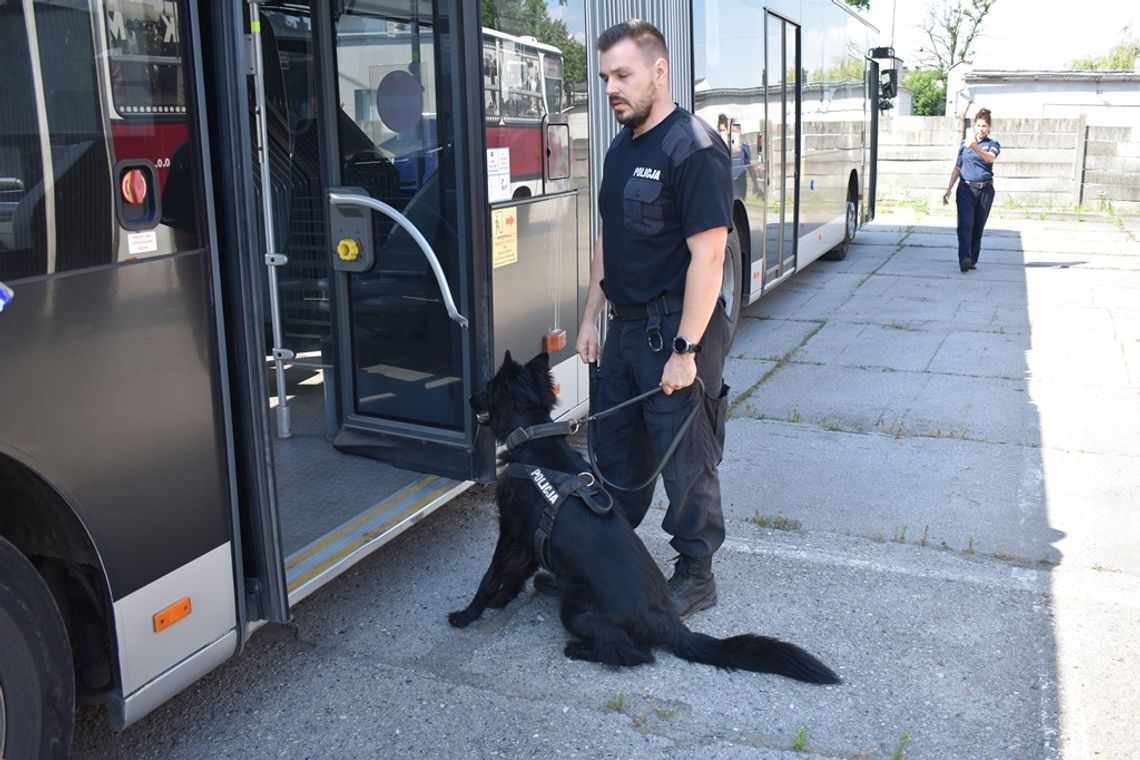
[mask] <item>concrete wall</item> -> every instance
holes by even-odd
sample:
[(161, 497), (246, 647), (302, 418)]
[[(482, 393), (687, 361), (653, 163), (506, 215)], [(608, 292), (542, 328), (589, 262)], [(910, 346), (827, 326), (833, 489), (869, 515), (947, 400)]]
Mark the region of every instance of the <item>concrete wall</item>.
[[(1140, 213), (1140, 127), (1114, 127), (1090, 126), (1084, 118), (1050, 119), (997, 119), (992, 136), (1000, 142), (1003, 150), (995, 168), (996, 203), (1061, 208), (1083, 205), (1094, 208), (1106, 200), (1120, 213)], [(894, 117), (888, 112), (880, 122), (878, 198), (883, 199), (926, 199), (932, 206), (940, 204), (960, 145), (961, 122), (952, 117)]]

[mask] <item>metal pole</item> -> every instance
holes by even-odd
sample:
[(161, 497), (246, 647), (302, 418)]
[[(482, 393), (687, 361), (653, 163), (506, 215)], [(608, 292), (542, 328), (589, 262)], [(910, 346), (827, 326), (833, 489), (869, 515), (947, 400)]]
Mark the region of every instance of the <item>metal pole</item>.
[(284, 365), (295, 358), (294, 352), (283, 347), (283, 339), (278, 288), (277, 268), (288, 262), (287, 256), (277, 252), (272, 207), (272, 191), (269, 164), (265, 77), (261, 39), (261, 21), (259, 7), (260, 0), (249, 0), (250, 12), (250, 54), (252, 59), (249, 63), (255, 79), (257, 153), (260, 166), (261, 182), (261, 201), (266, 249), (265, 260), (269, 283), (270, 309), (273, 337), (272, 356), (275, 368), (277, 398), (276, 413), (278, 438), (290, 438), (292, 433), (291, 420), (291, 411), (288, 406)]

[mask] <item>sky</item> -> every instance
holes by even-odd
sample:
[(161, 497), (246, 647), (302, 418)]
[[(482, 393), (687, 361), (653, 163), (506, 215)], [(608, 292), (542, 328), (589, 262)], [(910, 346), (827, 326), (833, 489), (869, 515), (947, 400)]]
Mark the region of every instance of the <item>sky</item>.
[[(996, 0), (982, 26), (983, 34), (975, 43), (973, 57), (974, 69), (1030, 69), (1051, 70), (1066, 69), (1073, 59), (1103, 54), (1122, 39), (1121, 29), (1130, 24), (1132, 37), (1140, 39), (1140, 3), (1135, 0), (1082, 0), (1076, 3), (1069, 0)], [(920, 64), (919, 49), (926, 40), (921, 27), (931, 3), (942, 0), (871, 0), (870, 19), (880, 29), (882, 44), (891, 44), (892, 11), (894, 15), (894, 48), (906, 66), (912, 68)]]

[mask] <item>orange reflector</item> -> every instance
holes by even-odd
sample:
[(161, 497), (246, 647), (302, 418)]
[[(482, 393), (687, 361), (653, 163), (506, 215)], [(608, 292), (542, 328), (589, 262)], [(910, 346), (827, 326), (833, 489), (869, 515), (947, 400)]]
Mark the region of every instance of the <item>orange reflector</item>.
[(165, 609), (155, 614), (153, 618), (154, 632), (160, 632), (171, 626), (191, 614), (191, 598), (187, 596)]
[(566, 330), (561, 329), (557, 329), (549, 332), (543, 336), (543, 350), (548, 353), (553, 353), (560, 350), (566, 346), (567, 340)]
[(122, 174), (121, 185), (121, 190), (124, 200), (129, 204), (140, 204), (145, 201), (147, 194), (147, 181), (143, 172), (138, 169), (131, 169)]

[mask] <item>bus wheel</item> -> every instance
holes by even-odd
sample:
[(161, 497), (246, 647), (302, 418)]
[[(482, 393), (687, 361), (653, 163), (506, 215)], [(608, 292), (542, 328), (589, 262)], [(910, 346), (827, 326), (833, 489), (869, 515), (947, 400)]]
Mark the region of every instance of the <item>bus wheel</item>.
[(729, 323), (728, 345), (731, 345), (738, 325), (741, 310), (742, 288), (741, 257), (742, 257), (741, 244), (736, 224), (733, 229), (728, 235), (724, 257), (721, 296), (725, 303), (725, 309)]
[(3, 644), (0, 648), (0, 758), (66, 758), (69, 754), (73, 729), (75, 689), (71, 650), (65, 624), (46, 583), (28, 560), (9, 542), (0, 537), (0, 640)]
[(846, 215), (844, 237), (843, 242), (825, 254), (821, 257), (826, 260), (839, 261), (844, 260), (849, 250), (850, 245), (855, 236), (857, 228), (858, 213), (856, 200), (848, 199), (846, 206)]

